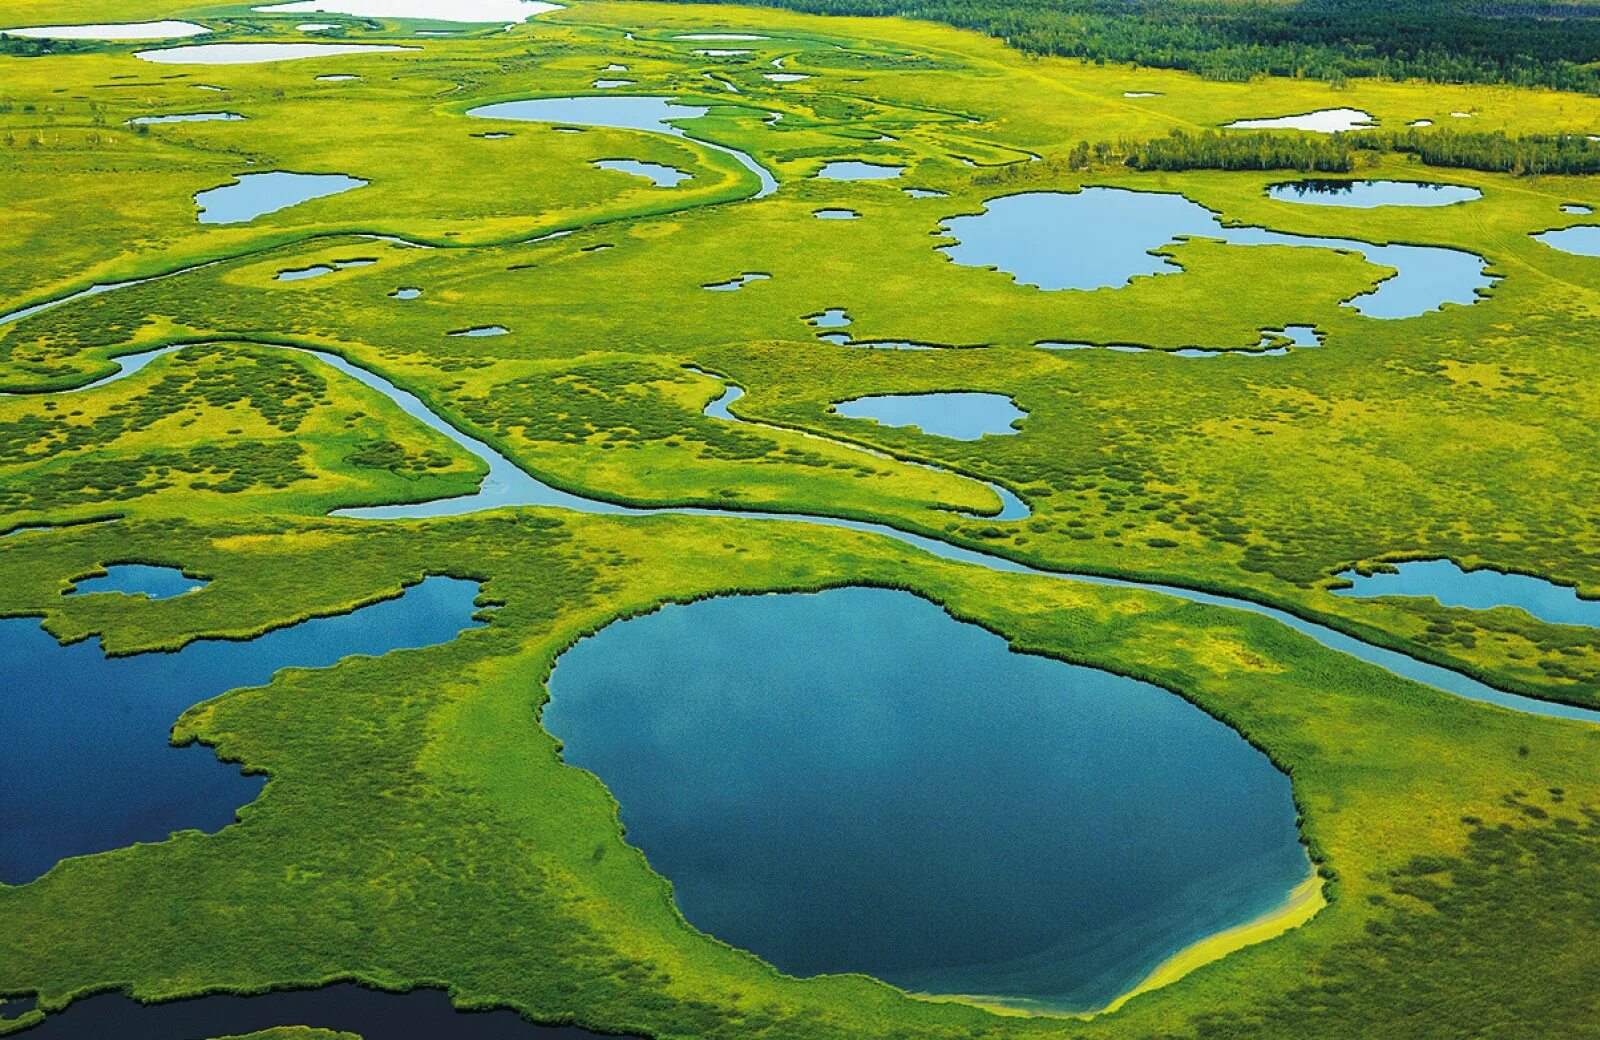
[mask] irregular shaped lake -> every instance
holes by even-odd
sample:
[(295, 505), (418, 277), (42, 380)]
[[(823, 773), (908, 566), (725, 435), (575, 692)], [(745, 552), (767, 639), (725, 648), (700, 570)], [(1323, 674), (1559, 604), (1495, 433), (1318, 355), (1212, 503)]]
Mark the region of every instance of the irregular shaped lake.
[(1191, 942), (1274, 909), (1308, 873), (1287, 778), (1235, 733), (1171, 693), (1129, 678), (1010, 651), (1004, 640), (905, 592), (850, 588), (813, 595), (769, 595), (710, 600), (614, 624), (566, 651), (553, 672), (543, 725), (564, 744), (563, 759), (597, 774), (617, 798), (628, 838), (673, 885), (677, 903), (689, 922), (796, 975), (863, 971), (913, 991), (992, 996), (1051, 1008), (1084, 1009), (1103, 1005)]
[(198, 220), (204, 224), (216, 224), (245, 222), (314, 199), (341, 193), (366, 185), (367, 181), (338, 174), (305, 174), (282, 171), (241, 174), (234, 183), (198, 193), (194, 198), (199, 209)]
[(1017, 433), (1012, 424), (1026, 417), (1005, 395), (991, 393), (950, 392), (944, 393), (878, 395), (861, 397), (836, 403), (832, 410), (840, 415), (853, 418), (872, 419), (889, 426), (914, 426), (929, 434), (963, 440), (975, 440), (987, 434), (1008, 435)]
[(1215, 214), (1180, 195), (1091, 186), (1075, 193), (1035, 192), (992, 198), (981, 215), (952, 217), (942, 229), (958, 241), (941, 247), (959, 265), (996, 268), (1014, 276), (1019, 283), (1047, 290), (1117, 288), (1139, 275), (1172, 274), (1183, 269), (1169, 258), (1150, 255), (1152, 251), (1187, 237), (1217, 239), (1230, 244), (1311, 247), (1359, 252), (1372, 264), (1393, 268), (1399, 273), (1344, 304), (1372, 318), (1412, 318), (1448, 303), (1471, 304), (1493, 283), (1480, 256), (1449, 248), (1401, 245), (1379, 246), (1355, 240), (1292, 235), (1255, 227), (1225, 227)]
[(212, 32), (205, 26), (185, 21), (164, 20), (148, 22), (39, 26), (0, 29), (0, 33), (12, 36), (31, 38), (94, 40), (150, 40), (193, 36)]
[(692, 177), (690, 173), (673, 167), (655, 163), (632, 160), (598, 160), (593, 163), (597, 168), (627, 173), (646, 178), (656, 187), (674, 187), (681, 182)]
[(1341, 132), (1375, 125), (1372, 116), (1365, 111), (1348, 108), (1320, 110), (1298, 115), (1270, 118), (1242, 120), (1227, 124), (1225, 128), (1234, 129), (1288, 129), (1327, 133)]
[(827, 162), (815, 175), (817, 179), (849, 181), (896, 179), (905, 171), (903, 166), (881, 164), (849, 160)]
[(1309, 179), (1269, 186), (1266, 193), (1274, 199), (1307, 204), (1356, 208), (1374, 208), (1383, 206), (1440, 207), (1482, 198), (1482, 192), (1475, 188), (1437, 183), (1382, 180), (1378, 181), (1356, 181), (1325, 179)]
[(1352, 587), (1333, 590), (1337, 595), (1362, 598), (1383, 596), (1430, 597), (1445, 606), (1475, 609), (1490, 609), (1503, 606), (1519, 608), (1536, 618), (1554, 624), (1600, 627), (1600, 601), (1579, 598), (1575, 589), (1527, 575), (1503, 573), (1488, 569), (1464, 570), (1448, 559), (1403, 562), (1395, 565), (1395, 571), (1363, 575), (1351, 569), (1337, 575), (1352, 582)]
[(126, 595), (141, 595), (149, 599), (166, 599), (202, 589), (209, 582), (187, 576), (179, 568), (141, 564), (117, 564), (108, 566), (104, 575), (76, 581), (69, 595), (82, 595), (111, 592)]
[(762, 198), (776, 191), (778, 185), (772, 174), (750, 154), (690, 135), (675, 123), (705, 115), (710, 110), (707, 106), (685, 105), (665, 97), (638, 95), (634, 96), (577, 96), (540, 98), (491, 104), (470, 109), (466, 115), (477, 117), (554, 123), (574, 127), (580, 126), (655, 132), (692, 140), (703, 146), (731, 156), (757, 176), (761, 186), (753, 198)]
[(248, 64), (353, 54), (392, 52), (418, 49), (402, 46), (322, 43), (238, 43), (234, 44), (203, 44), (135, 52), (137, 58), (163, 64)]
[(364, 607), (349, 615), (309, 620), (247, 641), (209, 640), (192, 643), (179, 652), (107, 658), (94, 640), (63, 647), (32, 618), (0, 619), (0, 730), (7, 734), (8, 750), (0, 759), (0, 882), (19, 885), (40, 875), (61, 859), (163, 838), (176, 829), (195, 828), (213, 831), (233, 821), (235, 810), (255, 799), (264, 781), (218, 762), (207, 748), (169, 748), (167, 735), (179, 715), (189, 707), (234, 688), (264, 684), (283, 666), (326, 667), (346, 656), (443, 643), (470, 626), (477, 586), (471, 582), (435, 576), (408, 590), (402, 597)]

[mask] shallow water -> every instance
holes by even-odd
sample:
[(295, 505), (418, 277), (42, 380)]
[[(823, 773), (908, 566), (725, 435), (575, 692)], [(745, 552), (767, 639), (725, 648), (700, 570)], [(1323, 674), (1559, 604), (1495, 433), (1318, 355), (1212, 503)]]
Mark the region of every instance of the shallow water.
[(432, 577), (397, 599), (371, 605), (340, 617), (314, 619), (246, 641), (210, 640), (192, 643), (180, 652), (106, 658), (95, 639), (63, 647), (32, 618), (0, 620), (0, 729), (7, 733), (8, 748), (0, 767), (0, 882), (21, 885), (63, 858), (162, 839), (175, 830), (191, 828), (213, 831), (233, 821), (235, 810), (256, 798), (265, 778), (241, 776), (236, 766), (220, 764), (207, 748), (169, 748), (168, 732), (183, 710), (233, 688), (263, 684), (282, 666), (324, 667), (344, 657), (445, 642), (472, 624), (475, 583)]
[(948, 193), (936, 190), (913, 188), (905, 188), (904, 191), (908, 196), (915, 199), (948, 197)]
[(473, 338), (498, 336), (508, 334), (510, 329), (499, 325), (485, 325), (472, 327), (447, 333), (447, 335), (454, 337), (466, 337)]
[(860, 218), (860, 213), (853, 210), (841, 208), (824, 208), (813, 211), (813, 216), (818, 219), (833, 220), (853, 220)]
[(220, 44), (192, 45), (136, 52), (135, 56), (146, 61), (164, 64), (249, 64), (354, 54), (394, 52), (417, 49), (403, 46), (323, 43), (246, 43)]
[(1126, 91), (1122, 94), (1124, 98), (1146, 98), (1160, 96), (1159, 92), (1141, 91)]
[(902, 166), (847, 160), (828, 162), (815, 174), (816, 178), (826, 180), (853, 181), (866, 180), (882, 180), (898, 178), (905, 171)]
[(592, 86), (596, 89), (616, 89), (634, 85), (636, 81), (624, 79), (598, 79), (593, 82)]
[(1377, 181), (1358, 181), (1319, 179), (1309, 179), (1269, 186), (1266, 193), (1274, 199), (1306, 204), (1355, 208), (1373, 208), (1383, 206), (1440, 207), (1482, 198), (1482, 191), (1470, 187), (1433, 183), (1383, 180)]
[(1321, 346), (1322, 341), (1314, 326), (1302, 325), (1290, 325), (1277, 329), (1263, 329), (1257, 347), (1252, 349), (1187, 347), (1171, 350), (1134, 344), (1099, 344), (1077, 341), (1037, 341), (1034, 346), (1054, 350), (1091, 350), (1102, 349), (1116, 352), (1160, 354), (1186, 358), (1205, 358), (1227, 356), (1258, 357), (1273, 357), (1286, 356), (1292, 347), (1308, 348)]
[(127, 120), (128, 125), (154, 125), (176, 123), (221, 121), (242, 121), (244, 116), (229, 112), (202, 112), (170, 115), (137, 117)]
[(693, 174), (670, 166), (655, 163), (632, 160), (598, 160), (593, 163), (597, 168), (622, 172), (646, 178), (656, 187), (674, 187), (682, 181), (690, 179)]
[(148, 40), (187, 37), (212, 32), (207, 26), (173, 19), (147, 22), (36, 26), (0, 29), (0, 33), (18, 37), (31, 38), (97, 40)]
[(613, 624), (564, 653), (553, 672), (543, 723), (564, 745), (564, 761), (596, 773), (618, 799), (628, 838), (673, 885), (677, 904), (691, 923), (796, 975), (860, 970), (915, 991), (996, 995), (1075, 1009), (1103, 1005), (1190, 942), (1273, 908), (1309, 873), (1286, 777), (1231, 730), (1169, 692), (1127, 678), (1010, 651), (1004, 640), (905, 592), (848, 588), (814, 595), (766, 595), (711, 600)]
[(1560, 207), (1561, 212), (1568, 214), (1583, 215), (1590, 214), (1594, 212), (1592, 208), (1588, 206), (1579, 204), (1565, 204)]
[(754, 282), (768, 280), (772, 277), (766, 273), (754, 272), (747, 272), (726, 281), (707, 284), (702, 287), (708, 290), (725, 292), (730, 291), (737, 291)]
[(208, 584), (207, 580), (186, 576), (180, 568), (135, 564), (112, 564), (105, 568), (106, 575), (78, 580), (67, 595), (85, 595), (99, 593), (117, 593), (130, 596), (139, 595), (152, 600), (166, 599), (198, 591)]
[(1225, 125), (1229, 129), (1292, 129), (1326, 133), (1340, 132), (1375, 125), (1370, 114), (1361, 110), (1346, 108), (1320, 110), (1299, 115), (1270, 118), (1241, 120)]
[(1395, 572), (1364, 575), (1352, 570), (1337, 575), (1354, 583), (1350, 588), (1332, 590), (1338, 595), (1359, 598), (1384, 596), (1429, 597), (1446, 606), (1485, 610), (1502, 606), (1519, 608), (1541, 620), (1554, 624), (1600, 627), (1600, 601), (1580, 598), (1574, 588), (1527, 575), (1503, 573), (1488, 569), (1465, 571), (1448, 559), (1403, 562), (1395, 565)]
[(808, 74), (804, 74), (787, 72), (774, 72), (772, 73), (763, 73), (763, 78), (769, 81), (777, 83), (790, 83), (803, 81), (812, 77)]
[(282, 270), (275, 275), (276, 281), (294, 281), (310, 279), (333, 273), (338, 270), (371, 266), (377, 261), (370, 259), (353, 259), (351, 260), (337, 260), (329, 264), (319, 264), (301, 268)]
[(1536, 240), (1558, 250), (1574, 255), (1595, 257), (1600, 255), (1600, 226), (1579, 226), (1545, 232), (1531, 236)]
[(1237, 245), (1279, 245), (1359, 251), (1372, 264), (1395, 268), (1399, 273), (1379, 283), (1376, 289), (1344, 303), (1369, 317), (1392, 319), (1417, 316), (1448, 303), (1471, 304), (1479, 300), (1478, 291), (1494, 284), (1481, 257), (1453, 249), (1403, 245), (1379, 246), (1354, 240), (1300, 236), (1253, 227), (1225, 227), (1212, 212), (1178, 194), (1133, 191), (1117, 188), (1089, 187), (1075, 193), (1033, 192), (988, 199), (984, 214), (950, 218), (943, 229), (957, 242), (940, 247), (959, 265), (999, 268), (1022, 284), (1048, 290), (1118, 288), (1140, 275), (1176, 274), (1183, 269), (1170, 259), (1149, 252), (1186, 237), (1211, 238)]
[(333, 195), (364, 186), (367, 181), (338, 174), (306, 174), (283, 171), (240, 174), (235, 183), (197, 193), (194, 198), (200, 211), (197, 218), (201, 224), (242, 223), (308, 201)]
[(888, 426), (913, 426), (928, 434), (963, 440), (975, 440), (985, 435), (1011, 435), (1018, 432), (1012, 424), (1025, 418), (1027, 413), (1016, 408), (1009, 397), (1002, 394), (967, 392), (945, 392), (941, 393), (871, 395), (838, 402), (831, 409), (838, 414), (850, 418), (871, 419)]
[(710, 57), (720, 57), (743, 56), (753, 53), (752, 51), (745, 49), (709, 48), (705, 49), (697, 49), (693, 51), (693, 54)]
[(393, 297), (400, 300), (412, 300), (422, 296), (422, 289), (413, 287), (403, 287), (397, 289), (390, 294)]
[(657, 132), (691, 140), (705, 147), (730, 155), (758, 177), (761, 186), (753, 198), (762, 198), (777, 190), (777, 181), (765, 167), (749, 154), (690, 135), (674, 123), (706, 115), (709, 107), (681, 104), (667, 97), (638, 95), (634, 96), (577, 96), (540, 98), (498, 103), (470, 109), (467, 114), (475, 117), (552, 123), (575, 127), (597, 127)]
[(851, 320), (844, 308), (829, 308), (807, 318), (808, 323), (819, 328), (842, 328), (851, 324)]
[(259, 6), (252, 9), (261, 13), (308, 14), (312, 13), (343, 14), (358, 17), (390, 18), (475, 23), (519, 23), (542, 13), (562, 9), (562, 5), (534, 0), (296, 0), (289, 3)]

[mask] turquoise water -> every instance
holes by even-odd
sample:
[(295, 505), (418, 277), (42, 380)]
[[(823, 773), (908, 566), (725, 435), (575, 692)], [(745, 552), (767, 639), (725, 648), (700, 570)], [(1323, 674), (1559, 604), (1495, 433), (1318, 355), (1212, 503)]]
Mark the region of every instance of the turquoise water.
[(1421, 182), (1391, 181), (1358, 181), (1323, 179), (1309, 179), (1269, 186), (1266, 194), (1275, 199), (1307, 204), (1356, 208), (1374, 208), (1382, 206), (1440, 207), (1482, 198), (1482, 192), (1471, 187)]
[(179, 568), (141, 564), (115, 564), (105, 568), (106, 575), (79, 580), (69, 594), (80, 595), (109, 592), (127, 595), (142, 595), (149, 599), (166, 599), (196, 591), (208, 584), (207, 580), (188, 577)]
[(692, 140), (708, 148), (731, 156), (757, 176), (761, 186), (753, 198), (762, 198), (777, 190), (777, 181), (764, 166), (748, 153), (691, 136), (675, 123), (704, 116), (709, 110), (708, 106), (683, 104), (665, 96), (576, 96), (539, 98), (491, 104), (470, 109), (467, 115), (484, 118), (545, 122), (574, 127), (599, 127), (661, 133)]
[(1351, 570), (1337, 575), (1354, 583), (1348, 588), (1334, 590), (1337, 595), (1363, 598), (1381, 596), (1432, 597), (1444, 606), (1484, 609), (1505, 606), (1520, 608), (1535, 617), (1554, 624), (1600, 627), (1600, 601), (1579, 598), (1575, 589), (1527, 575), (1503, 573), (1487, 569), (1465, 571), (1448, 559), (1401, 562), (1392, 573), (1376, 573), (1365, 576)]
[(815, 595), (771, 595), (710, 600), (614, 624), (566, 651), (553, 672), (543, 723), (564, 744), (563, 759), (597, 774), (618, 799), (627, 837), (673, 885), (678, 905), (690, 923), (795, 975), (862, 971), (915, 991), (995, 995), (1072, 1009), (1104, 1005), (1180, 947), (1277, 906), (1308, 873), (1287, 778), (1233, 731), (1167, 691), (1108, 673), (1010, 652), (1005, 641), (905, 592), (848, 588)]
[(1492, 283), (1482, 257), (1446, 248), (1399, 245), (1379, 246), (1355, 240), (1298, 236), (1252, 227), (1225, 227), (1214, 214), (1181, 195), (1092, 187), (1073, 193), (1033, 192), (990, 199), (983, 214), (948, 219), (945, 230), (956, 242), (940, 247), (959, 265), (999, 268), (1023, 284), (1046, 290), (1118, 288), (1139, 276), (1178, 273), (1183, 269), (1169, 258), (1150, 255), (1152, 251), (1187, 237), (1211, 238), (1237, 245), (1277, 245), (1356, 251), (1375, 265), (1394, 268), (1399, 273), (1346, 303), (1368, 317), (1394, 319), (1420, 315), (1448, 303), (1473, 304)]
[(963, 440), (975, 440), (987, 434), (1008, 435), (1016, 433), (1013, 423), (1025, 418), (1027, 413), (1017, 409), (1008, 396), (1000, 394), (967, 392), (873, 395), (837, 402), (832, 409), (839, 415), (851, 418), (871, 419), (888, 426), (914, 426), (929, 434)]
[(198, 221), (203, 224), (242, 223), (308, 201), (337, 194), (364, 186), (367, 181), (339, 174), (306, 174), (282, 171), (240, 174), (234, 183), (196, 193), (194, 199), (199, 208)]
[(435, 576), (408, 590), (402, 597), (364, 607), (348, 615), (310, 620), (245, 641), (208, 640), (191, 643), (181, 651), (106, 658), (95, 639), (63, 647), (32, 618), (0, 619), (0, 731), (6, 734), (7, 752), (0, 756), (0, 884), (24, 884), (63, 858), (167, 838), (172, 831), (191, 828), (213, 831), (233, 821), (236, 810), (256, 798), (265, 778), (240, 775), (237, 766), (220, 764), (208, 748), (170, 748), (169, 730), (185, 709), (231, 689), (264, 684), (282, 667), (324, 667), (353, 654), (377, 654), (449, 641), (472, 622), (476, 583)]

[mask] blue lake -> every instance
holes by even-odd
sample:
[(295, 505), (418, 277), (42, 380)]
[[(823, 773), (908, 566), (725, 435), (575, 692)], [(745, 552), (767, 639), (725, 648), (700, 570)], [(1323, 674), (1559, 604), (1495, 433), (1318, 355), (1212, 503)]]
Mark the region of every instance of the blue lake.
[(186, 576), (180, 568), (140, 564), (116, 564), (105, 567), (105, 575), (78, 580), (69, 594), (82, 595), (107, 592), (128, 595), (142, 595), (149, 599), (166, 599), (196, 591), (209, 583), (205, 580)]
[(681, 104), (667, 97), (638, 95), (634, 96), (577, 96), (537, 98), (491, 104), (470, 109), (467, 114), (475, 117), (552, 123), (572, 127), (593, 127), (653, 132), (693, 140), (705, 147), (732, 156), (759, 179), (760, 187), (753, 198), (765, 197), (777, 189), (777, 181), (769, 171), (749, 154), (690, 135), (676, 123), (706, 115), (708, 106)]
[(1308, 873), (1287, 778), (1235, 733), (1168, 691), (1108, 673), (1011, 652), (1004, 640), (905, 592), (848, 588), (815, 595), (770, 595), (706, 601), (611, 625), (563, 654), (553, 672), (543, 725), (562, 742), (565, 761), (596, 773), (618, 799), (626, 836), (673, 885), (678, 905), (690, 923), (795, 975), (863, 971), (913, 991), (988, 995), (1051, 1008), (1082, 1009), (1103, 1005), (1184, 945), (1275, 908)]
[(1189, 237), (1214, 239), (1240, 246), (1264, 245), (1308, 247), (1359, 252), (1371, 263), (1398, 271), (1371, 291), (1345, 302), (1366, 316), (1391, 319), (1417, 316), (1448, 303), (1473, 304), (1492, 283), (1482, 257), (1448, 248), (1399, 245), (1379, 246), (1355, 240), (1291, 235), (1261, 228), (1224, 226), (1213, 213), (1180, 195), (1091, 186), (1075, 193), (1033, 192), (990, 199), (983, 214), (950, 218), (943, 229), (957, 241), (941, 247), (959, 265), (998, 268), (1023, 284), (1046, 290), (1090, 290), (1125, 286), (1133, 277), (1179, 273), (1183, 269), (1171, 259), (1151, 255), (1151, 251)]
[(691, 173), (661, 164), (631, 160), (598, 160), (593, 163), (597, 168), (627, 173), (649, 179), (656, 187), (674, 187), (681, 182), (692, 177)]
[(276, 281), (294, 281), (305, 280), (333, 273), (338, 270), (370, 266), (377, 262), (373, 259), (361, 258), (362, 259), (337, 260), (329, 264), (318, 264), (300, 268), (288, 269), (278, 272), (275, 276)]
[(364, 186), (367, 181), (339, 174), (306, 174), (282, 171), (240, 174), (236, 182), (197, 193), (194, 198), (199, 210), (198, 219), (201, 224), (242, 223), (308, 201), (337, 194)]
[(894, 179), (900, 177), (904, 170), (902, 166), (881, 164), (849, 160), (827, 162), (815, 175), (817, 179), (848, 181)]
[(702, 287), (708, 290), (722, 292), (737, 291), (754, 282), (769, 280), (771, 276), (765, 273), (757, 272), (747, 272), (728, 280), (720, 282), (707, 284)]
[(1532, 236), (1536, 240), (1561, 251), (1576, 255), (1593, 257), (1600, 256), (1600, 226), (1577, 226), (1563, 229), (1548, 231)]
[(170, 748), (169, 730), (184, 710), (230, 689), (264, 684), (282, 667), (324, 667), (353, 654), (373, 654), (446, 642), (470, 626), (477, 586), (471, 582), (435, 576), (408, 590), (402, 597), (364, 607), (349, 615), (309, 620), (247, 641), (211, 640), (192, 643), (179, 652), (107, 658), (94, 639), (63, 647), (32, 618), (0, 619), (0, 730), (7, 734), (8, 750), (0, 759), (0, 883), (24, 884), (64, 858), (166, 838), (172, 831), (190, 828), (214, 831), (233, 821), (236, 810), (255, 799), (265, 779), (240, 775), (237, 766), (220, 764), (208, 748)]
[(1377, 181), (1360, 181), (1321, 179), (1309, 179), (1301, 181), (1271, 185), (1266, 193), (1274, 199), (1307, 204), (1357, 208), (1374, 208), (1383, 206), (1440, 207), (1482, 198), (1482, 192), (1474, 188), (1445, 184), (1383, 180)]
[(813, 216), (818, 219), (833, 220), (853, 220), (860, 218), (860, 212), (843, 208), (823, 208), (813, 211)]
[(1530, 576), (1483, 569), (1464, 571), (1451, 560), (1406, 561), (1395, 565), (1395, 572), (1364, 575), (1352, 570), (1337, 575), (1353, 582), (1352, 587), (1334, 590), (1337, 595), (1364, 598), (1380, 596), (1432, 597), (1444, 606), (1485, 609), (1503, 606), (1519, 608), (1544, 621), (1559, 624), (1600, 627), (1600, 601), (1580, 598), (1574, 589)]
[(963, 440), (975, 440), (986, 434), (1007, 435), (1017, 433), (1011, 424), (1026, 417), (1026, 413), (1016, 408), (1007, 396), (1000, 394), (968, 392), (923, 393), (865, 396), (836, 403), (832, 408), (837, 414), (851, 418), (872, 419), (889, 426), (914, 426), (929, 434)]

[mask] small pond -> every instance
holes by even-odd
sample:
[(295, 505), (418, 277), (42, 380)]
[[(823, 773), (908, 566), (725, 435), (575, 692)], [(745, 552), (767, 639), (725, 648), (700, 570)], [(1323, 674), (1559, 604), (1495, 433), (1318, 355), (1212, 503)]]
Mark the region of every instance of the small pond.
[(1543, 232), (1532, 236), (1536, 240), (1558, 250), (1574, 255), (1595, 257), (1600, 255), (1600, 226), (1577, 226), (1568, 228)]
[(756, 272), (747, 272), (731, 279), (721, 282), (707, 284), (702, 287), (708, 290), (722, 292), (737, 291), (754, 282), (768, 280), (772, 277), (767, 273)]
[(220, 224), (245, 222), (304, 202), (345, 192), (365, 185), (367, 181), (339, 174), (306, 174), (282, 171), (241, 174), (234, 183), (196, 193), (194, 199), (199, 208), (198, 221), (204, 224)]
[(143, 596), (151, 600), (171, 598), (200, 590), (208, 584), (207, 580), (188, 577), (180, 568), (140, 564), (114, 564), (106, 567), (104, 575), (78, 580), (67, 594), (84, 595), (99, 593), (115, 593), (132, 596)]
[(353, 54), (394, 52), (415, 49), (402, 46), (322, 43), (246, 43), (220, 44), (192, 45), (136, 52), (136, 57), (150, 62), (179, 65), (196, 64), (249, 64)]
[(1560, 207), (1561, 212), (1568, 214), (1581, 215), (1585, 215), (1593, 213), (1593, 209), (1589, 206), (1578, 204), (1565, 204)]
[(565, 762), (594, 772), (616, 796), (627, 837), (673, 885), (677, 905), (692, 924), (795, 975), (862, 971), (916, 992), (987, 995), (1068, 1010), (1102, 1006), (1179, 948), (1277, 907), (1308, 874), (1287, 778), (1234, 732), (1168, 691), (1109, 673), (1011, 652), (1004, 640), (906, 592), (846, 588), (814, 595), (745, 596), (704, 601), (613, 624), (564, 653), (553, 672), (543, 723), (564, 745)]
[(827, 162), (815, 175), (818, 179), (848, 181), (896, 179), (903, 173), (904, 167), (900, 166), (849, 160)]
[(1306, 204), (1358, 208), (1374, 208), (1383, 206), (1440, 207), (1482, 198), (1482, 192), (1475, 188), (1446, 184), (1384, 180), (1376, 181), (1358, 181), (1323, 179), (1309, 179), (1301, 181), (1271, 185), (1266, 193), (1274, 199)]
[(373, 265), (377, 261), (370, 259), (335, 260), (329, 264), (317, 264), (302, 268), (282, 270), (275, 275), (275, 281), (296, 281), (314, 278), (333, 273), (338, 270), (364, 267)]
[(137, 117), (127, 120), (128, 125), (153, 125), (177, 123), (221, 121), (241, 121), (244, 117), (238, 114), (229, 112), (202, 112), (194, 113)]
[(941, 198), (949, 196), (946, 192), (928, 189), (912, 188), (905, 188), (904, 191), (908, 196), (915, 199), (934, 198)]
[(171, 831), (190, 828), (214, 831), (233, 821), (235, 810), (256, 798), (265, 778), (241, 776), (237, 766), (220, 764), (208, 748), (169, 748), (167, 733), (187, 708), (234, 688), (264, 684), (283, 666), (325, 667), (344, 657), (447, 642), (472, 623), (476, 583), (431, 577), (396, 599), (374, 604), (344, 616), (313, 619), (245, 641), (208, 640), (191, 643), (181, 651), (108, 658), (94, 639), (63, 647), (32, 618), (0, 619), (0, 729), (7, 733), (8, 749), (0, 764), (0, 882), (21, 885), (64, 858), (166, 838)]
[(203, 25), (185, 21), (163, 20), (148, 22), (37, 26), (0, 29), (0, 33), (16, 37), (33, 38), (117, 41), (122, 40), (150, 40), (185, 37), (209, 33), (210, 29)]
[(690, 179), (693, 174), (670, 166), (655, 163), (631, 160), (597, 160), (592, 164), (600, 169), (622, 172), (649, 179), (655, 187), (674, 187), (682, 181)]
[(747, 153), (688, 135), (676, 122), (704, 116), (709, 110), (708, 106), (682, 104), (666, 97), (637, 95), (633, 96), (577, 96), (538, 98), (491, 104), (470, 109), (467, 114), (474, 117), (555, 123), (567, 127), (594, 127), (655, 132), (693, 140), (705, 147), (732, 156), (758, 177), (761, 186), (754, 198), (765, 197), (777, 189), (777, 182), (768, 170)]
[(499, 325), (484, 325), (448, 332), (447, 335), (454, 337), (467, 337), (472, 338), (501, 336), (509, 333), (509, 328)]
[(813, 216), (818, 219), (833, 220), (853, 220), (860, 218), (860, 213), (851, 209), (841, 208), (823, 208), (813, 211)]
[(1002, 394), (971, 392), (941, 392), (937, 393), (869, 395), (835, 403), (832, 410), (843, 417), (871, 419), (888, 426), (913, 426), (928, 434), (963, 440), (975, 440), (987, 434), (1008, 435), (1017, 433), (1012, 424), (1026, 417), (1026, 413), (1015, 407), (1010, 398)]
[(354, 17), (407, 19), (472, 23), (519, 23), (539, 14), (561, 9), (562, 5), (534, 0), (295, 0), (295, 2), (254, 7), (254, 11), (263, 13), (308, 14), (316, 13), (349, 15)]
[(625, 79), (596, 79), (592, 84), (595, 89), (617, 89), (634, 85), (636, 81)]
[(1147, 98), (1161, 96), (1160, 92), (1142, 91), (1126, 91), (1122, 93), (1124, 98)]
[(1352, 581), (1352, 587), (1334, 590), (1337, 595), (1362, 598), (1382, 596), (1431, 597), (1444, 606), (1483, 609), (1505, 606), (1519, 608), (1547, 623), (1600, 628), (1600, 601), (1579, 598), (1575, 589), (1527, 575), (1502, 573), (1491, 569), (1463, 570), (1448, 559), (1408, 561), (1394, 565), (1395, 571), (1363, 575), (1351, 569), (1337, 576)]
[(777, 83), (790, 83), (803, 81), (812, 78), (807, 74), (787, 72), (774, 72), (772, 73), (763, 73), (763, 78), (769, 81)]
[(400, 287), (389, 294), (394, 298), (401, 300), (412, 300), (422, 296), (422, 289), (414, 287)]
[(1372, 116), (1365, 111), (1348, 108), (1320, 110), (1298, 115), (1269, 118), (1240, 120), (1226, 125), (1230, 129), (1279, 129), (1302, 130), (1323, 133), (1341, 132), (1375, 125)]
[(1212, 212), (1178, 194), (1133, 191), (1119, 188), (1090, 187), (1074, 193), (1032, 192), (990, 199), (982, 215), (951, 217), (943, 229), (957, 241), (941, 247), (957, 264), (999, 268), (1022, 284), (1048, 290), (1117, 288), (1138, 276), (1177, 273), (1183, 269), (1171, 259), (1150, 252), (1186, 237), (1217, 239), (1230, 244), (1313, 247), (1360, 252), (1372, 264), (1395, 268), (1398, 274), (1379, 283), (1376, 289), (1345, 302), (1362, 314), (1377, 318), (1411, 318), (1450, 303), (1476, 303), (1479, 290), (1494, 284), (1481, 257), (1454, 249), (1404, 245), (1379, 246), (1354, 240), (1300, 236), (1253, 227), (1224, 226)]

